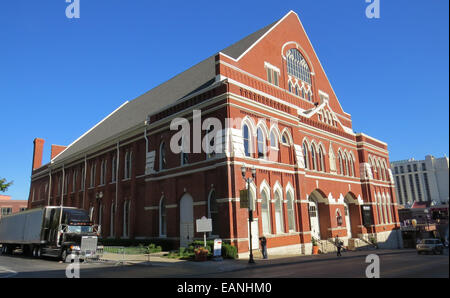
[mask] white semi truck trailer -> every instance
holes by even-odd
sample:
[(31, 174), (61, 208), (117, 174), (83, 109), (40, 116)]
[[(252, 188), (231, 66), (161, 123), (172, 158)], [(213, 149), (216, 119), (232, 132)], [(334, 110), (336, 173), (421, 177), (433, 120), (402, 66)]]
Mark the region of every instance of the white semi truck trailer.
[(100, 226), (93, 224), (87, 211), (81, 209), (66, 207), (45, 207), (24, 211), (13, 215), (5, 216), (0, 219), (0, 243), (2, 247), (0, 252), (3, 254), (12, 254), (13, 251), (20, 248), (24, 254), (36, 257), (46, 256), (55, 257), (65, 262), (69, 256), (82, 258), (95, 257), (98, 251), (102, 251), (102, 247), (98, 244), (98, 238), (100, 234)]

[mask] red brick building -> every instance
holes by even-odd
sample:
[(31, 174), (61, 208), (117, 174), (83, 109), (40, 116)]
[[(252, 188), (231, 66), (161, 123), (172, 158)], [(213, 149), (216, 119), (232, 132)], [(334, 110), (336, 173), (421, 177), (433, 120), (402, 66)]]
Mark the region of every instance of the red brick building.
[(20, 212), (26, 210), (28, 205), (28, 201), (24, 200), (12, 200), (10, 196), (2, 195), (0, 195), (0, 218), (3, 216), (12, 214)]
[[(248, 211), (240, 208), (239, 190), (246, 188), (241, 172), (242, 165), (256, 170), (255, 178), (250, 185), (250, 192), (254, 200), (253, 247), (258, 248), (258, 237), (266, 235), (269, 253), (311, 253), (312, 237), (319, 239), (323, 250), (330, 250), (329, 241), (338, 236), (351, 245), (357, 245), (370, 237), (376, 238), (381, 246), (394, 247), (401, 245), (397, 232), (399, 225), (393, 178), (390, 169), (387, 144), (361, 133), (354, 133), (351, 116), (343, 110), (296, 13), (290, 12), (280, 20), (260, 30), (130, 102), (125, 103), (68, 147), (52, 146), (51, 163), (42, 166), (43, 139), (35, 140), (29, 207), (61, 204), (91, 209), (94, 220), (102, 225), (103, 237), (124, 238), (164, 238), (185, 245), (194, 238), (202, 238), (202, 234), (195, 233), (195, 220), (205, 216), (213, 219), (212, 239), (217, 236), (236, 245), (241, 256), (248, 254)], [(178, 131), (169, 128), (175, 118), (187, 118), (191, 135), (208, 141), (212, 130), (220, 130), (223, 137), (213, 141), (223, 145), (224, 150), (211, 153), (198, 150), (199, 142), (187, 142), (190, 153), (175, 153), (169, 145)], [(219, 119), (212, 126), (206, 122), (208, 118)], [(226, 119), (231, 119), (234, 125), (227, 125)], [(197, 115), (195, 111), (201, 111), (201, 121)]]

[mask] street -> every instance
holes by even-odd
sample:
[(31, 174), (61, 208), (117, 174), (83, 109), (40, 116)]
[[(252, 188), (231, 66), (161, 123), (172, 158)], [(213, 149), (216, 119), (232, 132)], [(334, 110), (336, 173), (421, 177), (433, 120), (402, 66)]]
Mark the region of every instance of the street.
[[(123, 265), (111, 263), (81, 263), (80, 268), (80, 278), (87, 278), (192, 278), (365, 278), (366, 267), (370, 265), (366, 262), (366, 255), (377, 254), (380, 258), (380, 278), (449, 278), (449, 256), (447, 248), (444, 255), (418, 255), (415, 250), (382, 250), (351, 252), (345, 252), (340, 259), (333, 254), (313, 256), (301, 256), (286, 258), (275, 258), (267, 260), (256, 259), (256, 265), (249, 265), (247, 260), (226, 260), (222, 262), (186, 262), (174, 263), (154, 262), (130, 265)], [(63, 264), (51, 259), (35, 259), (18, 256), (0, 256), (0, 278), (65, 278), (68, 264)]]

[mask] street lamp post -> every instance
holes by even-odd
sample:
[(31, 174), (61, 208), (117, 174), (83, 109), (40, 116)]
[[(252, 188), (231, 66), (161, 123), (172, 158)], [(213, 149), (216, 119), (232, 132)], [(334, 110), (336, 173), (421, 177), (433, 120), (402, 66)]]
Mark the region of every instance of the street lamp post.
[(252, 232), (253, 212), (253, 201), (251, 200), (250, 191), (250, 183), (255, 179), (256, 175), (256, 170), (255, 168), (251, 168), (252, 178), (246, 178), (247, 167), (244, 164), (241, 168), (242, 177), (246, 183), (246, 185), (247, 193), (249, 197), (249, 205), (248, 209), (249, 213), (249, 238), (250, 252), (249, 261), (250, 265), (255, 263), (253, 256), (252, 247)]

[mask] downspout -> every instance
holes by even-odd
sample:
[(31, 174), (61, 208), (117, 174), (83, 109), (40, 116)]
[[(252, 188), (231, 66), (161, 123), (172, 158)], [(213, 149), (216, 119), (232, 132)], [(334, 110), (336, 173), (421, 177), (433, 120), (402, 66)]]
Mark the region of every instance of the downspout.
[(83, 182), (83, 194), (82, 209), (84, 209), (85, 202), (86, 190), (86, 184), (87, 168), (87, 156), (85, 155), (84, 161), (84, 165)]
[(50, 206), (51, 194), (52, 186), (52, 182), (51, 167), (49, 169), (49, 181), (48, 196), (48, 202), (47, 206)]

